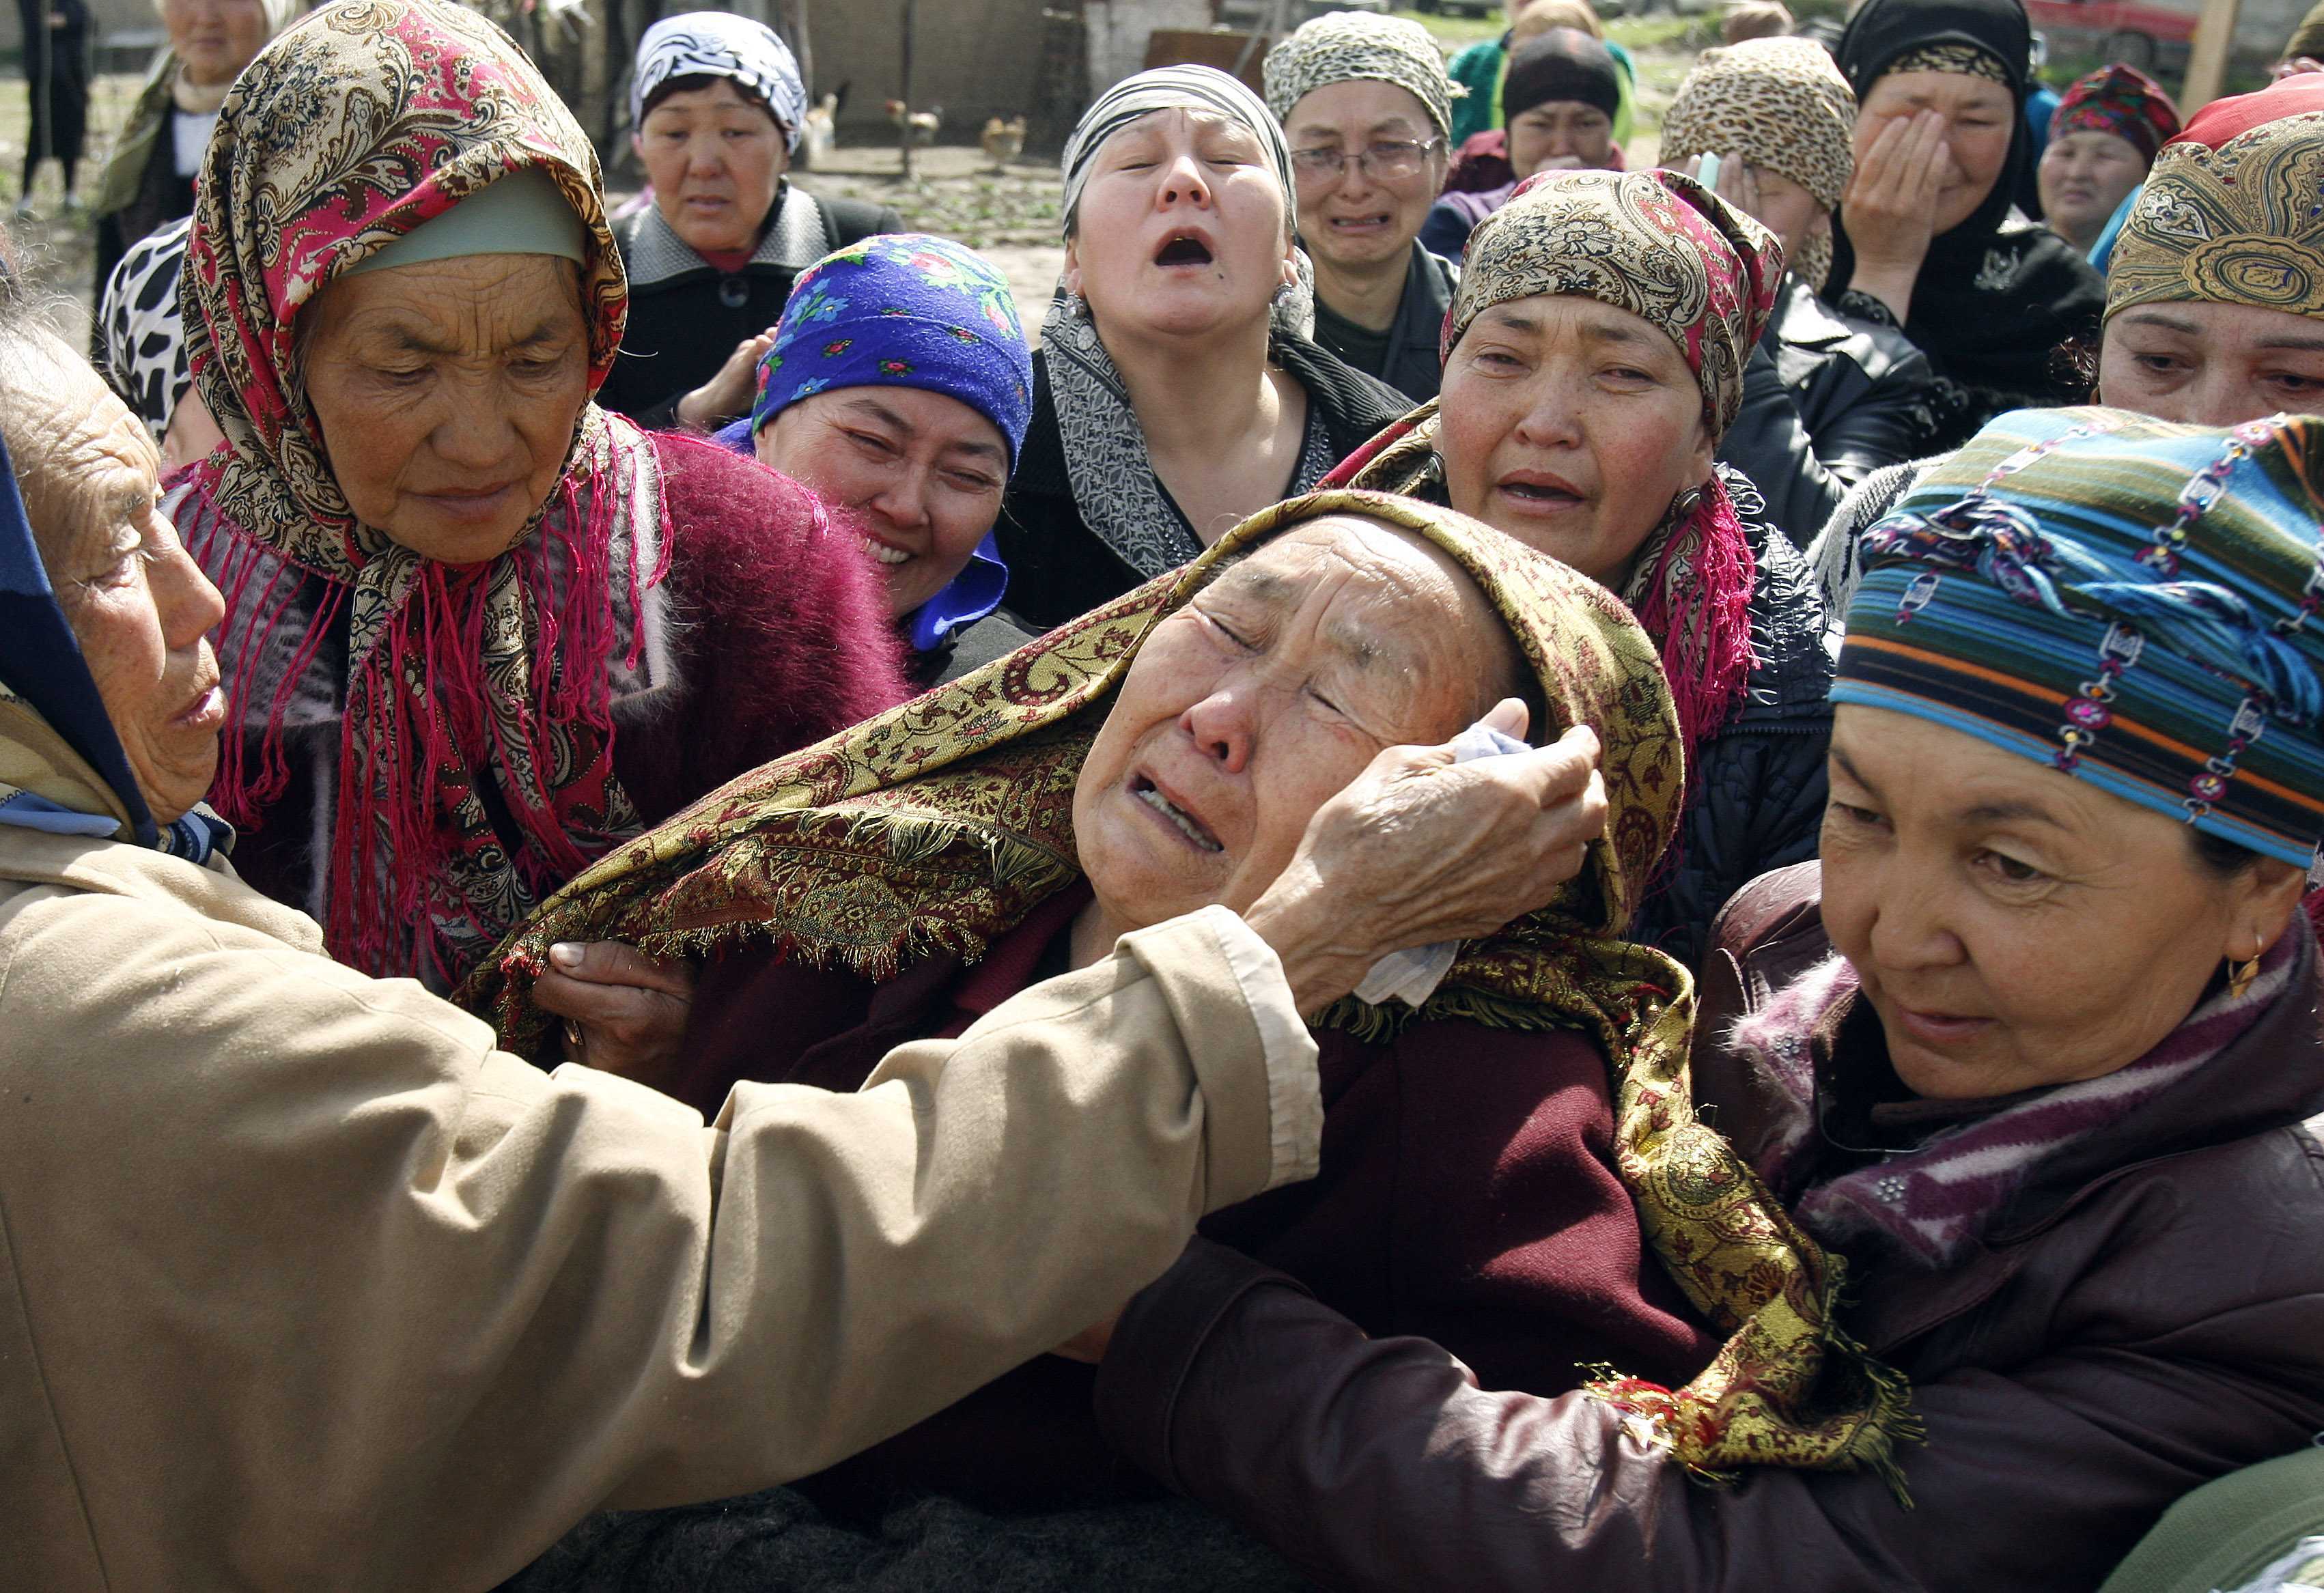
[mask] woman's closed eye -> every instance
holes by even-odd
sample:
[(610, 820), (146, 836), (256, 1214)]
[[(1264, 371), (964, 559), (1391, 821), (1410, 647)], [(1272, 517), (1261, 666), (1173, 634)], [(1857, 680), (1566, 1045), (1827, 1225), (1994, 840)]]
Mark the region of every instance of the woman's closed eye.
[(893, 458), (899, 451), (890, 440), (876, 434), (850, 429), (844, 433), (857, 446), (867, 453), (883, 458)]
[(1197, 604), (1190, 611), (1213, 631), (1237, 649), (1245, 651), (1255, 651), (1255, 644), (1240, 622), (1224, 620), (1216, 612), (1204, 608)]
[(1854, 827), (1876, 829), (1886, 824), (1883, 816), (1875, 810), (1844, 802), (1834, 796), (1828, 801), (1826, 814), (1829, 820)]

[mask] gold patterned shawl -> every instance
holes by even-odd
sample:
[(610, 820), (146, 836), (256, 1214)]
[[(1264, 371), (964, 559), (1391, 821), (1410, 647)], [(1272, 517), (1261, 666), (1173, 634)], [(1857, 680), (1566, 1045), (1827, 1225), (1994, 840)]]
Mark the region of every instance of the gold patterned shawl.
[(2107, 317), (2135, 305), (2160, 302), (2214, 302), (2253, 306), (2310, 317), (2324, 315), (2324, 216), (2319, 216), (2318, 195), (2324, 190), (2324, 114), (2311, 112), (2263, 124), (2211, 148), (2193, 139), (2201, 118), (2187, 131), (2190, 136), (2164, 146), (2116, 243), (2108, 265)]
[(1832, 1316), (1843, 1268), (1794, 1225), (1722, 1137), (1694, 1120), (1687, 1063), (1694, 997), (1689, 973), (1662, 953), (1618, 938), (1674, 831), (1683, 785), (1677, 719), (1652, 643), (1620, 603), (1592, 581), (1451, 510), (1397, 495), (1336, 491), (1289, 501), (1252, 516), (1198, 560), (949, 685), (739, 778), (582, 872), (503, 945), (462, 995), (518, 1050), (534, 1049), (547, 1026), (527, 995), (552, 943), (616, 937), (666, 954), (765, 939), (788, 956), (880, 980), (940, 949), (973, 959), (1079, 873), (1070, 817), (1074, 786), (1105, 707), (1154, 622), (1181, 608), (1221, 564), (1291, 528), (1332, 513), (1355, 513), (1420, 534), (1455, 559), (1489, 599), (1536, 677), (1549, 714), (1537, 740), (1585, 722), (1600, 735), (1609, 831), (1554, 901), (1464, 948), (1443, 985), (1416, 1013), (1342, 1000), (1315, 1021), (1369, 1038), (1441, 1017), (1518, 1029), (1577, 1029), (1595, 1037), (1615, 1074), (1617, 1164), (1657, 1254), (1699, 1310), (1732, 1337), (1707, 1372), (1678, 1391), (1608, 1375), (1595, 1391), (1645, 1421), (1683, 1463), (1707, 1476), (1756, 1464), (1830, 1468), (1888, 1465), (1892, 1443), (1914, 1432), (1901, 1378), (1865, 1359)]

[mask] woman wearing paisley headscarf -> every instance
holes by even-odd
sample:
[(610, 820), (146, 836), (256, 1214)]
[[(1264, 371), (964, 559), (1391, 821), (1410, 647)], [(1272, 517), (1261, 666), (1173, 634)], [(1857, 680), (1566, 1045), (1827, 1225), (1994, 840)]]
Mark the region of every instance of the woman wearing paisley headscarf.
[(2117, 64), (2092, 72), (2068, 87), (2053, 116), (2037, 169), (2043, 216), (2049, 226), (2087, 254), (2122, 202), (2144, 181), (2160, 147), (2179, 134), (2181, 120), (2169, 96), (2153, 80), (2133, 68)]
[[(844, 1090), (858, 1085), (883, 1044), (962, 1029), (1017, 986), (1088, 956), (1171, 902), (1246, 901), (1283, 867), (1304, 815), (1392, 738), (1447, 733), (1519, 681), (1536, 702), (1537, 740), (1595, 725), (1607, 800), (1606, 828), (1576, 877), (1544, 908), (1467, 941), (1440, 981), (1393, 998), (1372, 987), (1308, 1018), (1323, 1054), (1324, 1152), (1320, 1177), (1299, 1191), (1220, 1213), (1208, 1235), (1287, 1271), (1379, 1335), (1435, 1332), (1489, 1384), (1564, 1390), (1593, 1378), (1639, 1410), (1748, 1384), (1766, 1397), (1755, 1418), (1705, 1422), (1699, 1459), (1754, 1441), (1799, 1464), (1877, 1463), (1903, 1428), (1898, 1386), (1830, 1333), (1831, 1262), (1783, 1219), (1723, 1145), (1686, 1116), (1689, 980), (1677, 962), (1621, 938), (1667, 846), (1680, 798), (1680, 728), (1650, 640), (1600, 585), (1451, 511), (1397, 496), (1328, 492), (1264, 511), (1191, 566), (865, 727), (755, 774), (579, 879), (499, 955), (493, 1011), (520, 1047), (547, 1037), (525, 990), (559, 939), (630, 939), (654, 952), (709, 952), (690, 1028), (658, 1076), (690, 1099), (778, 1056), (776, 1078)], [(809, 1489), (853, 1506), (930, 1487), (1016, 1508), (1111, 1493), (1120, 1479), (1087, 1432), (1087, 1378), (1052, 1361), (1031, 1367)], [(1733, 1340), (1716, 1360), (1670, 1285)]]
[(1063, 622), (1191, 559), (1258, 508), (1312, 488), (1334, 463), (1408, 406), (1398, 392), (1350, 367), (1312, 340), (1313, 308), (1296, 241), (1291, 156), (1281, 127), (1259, 97), (1235, 78), (1208, 67), (1181, 66), (1140, 72), (1109, 89), (1084, 114), (1064, 152), (1065, 273), (1035, 354), (1035, 411), (997, 532), (1011, 576), (1008, 608), (1037, 631)]
[(2095, 327), (2103, 304), (2103, 281), (2075, 248), (2012, 207), (2019, 176), (2028, 164), (2029, 134), (2020, 110), (2030, 69), (2031, 31), (2020, 0), (1870, 0), (1850, 19), (1836, 60), (1858, 97), (1855, 176), (1842, 204), (1824, 298), (1845, 314), (1901, 329), (1929, 358), (1940, 379), (1932, 400), (1932, 448), (1952, 447), (2002, 409), (2077, 401), (2086, 391), (2061, 348)]
[[(1259, 1533), (1323, 1586), (1355, 1590), (1864, 1593), (1868, 1588), (2090, 1593), (2173, 1501), (2212, 1478), (2310, 1447), (2324, 1413), (2324, 1064), (2317, 947), (2299, 892), (2324, 833), (2324, 419), (2288, 416), (2222, 432), (2067, 409), (2006, 415), (1923, 479), (1881, 529), (1840, 658), (1830, 811), (1820, 862), (1757, 881), (1724, 922), (1698, 1015), (1694, 1095), (1802, 1227), (1849, 1257), (1839, 1324), (1907, 1377), (1925, 1440), (1898, 1449), (1895, 1491), (1873, 1470), (1766, 1463), (1774, 1446), (1702, 1466), (1702, 1404), (1648, 1414), (1585, 1394), (1553, 1401), (1495, 1391), (1435, 1346), (1381, 1343), (1245, 1258), (1199, 1244), (1112, 1326), (1095, 1397), (1108, 1435), (1150, 1471)], [(2262, 1586), (2152, 1578), (2122, 1588)]]
[(1683, 175), (1655, 170), (1638, 173), (1567, 172), (1537, 177), (1476, 231), (1444, 336), (1444, 390), (1342, 464), (1328, 483), (1403, 493), (1449, 504), (1563, 560), (1625, 598), (1662, 652), (1686, 743), (1686, 803), (1675, 854), (1629, 932), (1690, 962), (1727, 896), (1761, 871), (1812, 856), (1824, 799), (1823, 750), (1830, 722), (1824, 617), (1804, 562), (1781, 532), (1765, 522), (1753, 483), (1713, 456), (1742, 402), (1745, 373), (1776, 294), (1780, 256), (1774, 235)]
[(787, 175), (804, 131), (807, 97), (794, 56), (764, 23), (721, 11), (700, 11), (663, 18), (641, 38), (630, 85), (632, 145), (647, 175), (652, 201), (626, 213), (613, 226), (633, 298), (621, 355), (599, 395), (602, 405), (654, 429), (675, 425), (710, 431), (748, 412), (756, 386), (756, 369), (798, 274), (831, 251), (873, 234), (905, 230), (894, 209), (854, 199), (824, 199), (798, 189)]
[(1925, 357), (1895, 328), (1842, 318), (1817, 298), (1830, 273), (1831, 219), (1853, 172), (1854, 94), (1822, 47), (1801, 39), (1770, 38), (1705, 51), (1681, 86), (1662, 126), (1662, 163), (1693, 175), (1706, 158), (1719, 159), (1713, 191), (1772, 230), (1784, 247), (1786, 266), (1774, 312), (1748, 372), (1741, 410), (1722, 441), (1720, 457), (1748, 475), (1767, 501), (1771, 520), (1801, 547), (1820, 531), (1844, 491), (1872, 471), (1925, 453), (1925, 395), (1932, 378)]
[(511, 40), (470, 11), (438, 0), (342, 0), (279, 37), (235, 82), (199, 187), (185, 278), (196, 383), (227, 437), (170, 500), (172, 520), (230, 604), (218, 639), (232, 713), (215, 800), (249, 834), (236, 862), (255, 886), (321, 920), (333, 954), (366, 972), (410, 974), (446, 989), (536, 902), (595, 856), (733, 773), (893, 703), (903, 690), (883, 602), (858, 543), (830, 531), (807, 493), (706, 441), (649, 437), (589, 401), (619, 344), (626, 296), (588, 142)]
[(2099, 360), (2099, 393), (2107, 403), (2170, 419), (2209, 425), (2237, 424), (2278, 411), (2324, 412), (2324, 217), (2313, 202), (2324, 172), (2324, 77), (2302, 74), (2255, 94), (2213, 101), (2163, 151), (2115, 245), (2107, 278), (2107, 305)]

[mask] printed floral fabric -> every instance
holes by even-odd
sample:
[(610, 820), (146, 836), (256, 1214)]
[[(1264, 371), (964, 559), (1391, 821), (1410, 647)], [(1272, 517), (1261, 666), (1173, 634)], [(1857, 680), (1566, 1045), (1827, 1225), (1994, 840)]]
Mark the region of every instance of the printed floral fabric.
[(875, 235), (826, 255), (797, 279), (772, 345), (761, 363), (760, 393), (752, 419), (753, 432), (789, 404), (826, 390), (864, 386), (907, 386), (945, 394), (988, 416), (1009, 441), (1012, 460), (1030, 419), (1032, 373), (1024, 336), (1007, 279), (985, 259), (955, 242), (926, 235)]
[(1441, 349), (1447, 358), (1476, 316), (1493, 306), (1534, 295), (1581, 294), (1636, 315), (1662, 329), (1683, 352), (1703, 392), (1705, 419), (1715, 434), (1723, 433), (1740, 408), (1744, 368), (1771, 314), (1782, 272), (1782, 253), (1774, 235), (1683, 175), (1657, 170), (1622, 173), (1600, 170), (1545, 172), (1529, 179), (1471, 234), (1454, 303), (1447, 318)]
[[(447, 983), (553, 886), (639, 823), (611, 765), (610, 671), (642, 685), (651, 671), (638, 619), (663, 571), (659, 471), (644, 435), (588, 405), (581, 413), (562, 479), (510, 549), (486, 565), (454, 569), (424, 558), (356, 520), (337, 483), (298, 368), (300, 313), (346, 269), (512, 170), (545, 170), (583, 217), (592, 256), (580, 274), (594, 393), (620, 345), (628, 298), (589, 141), (512, 41), (473, 11), (437, 0), (338, 0), (276, 39), (235, 82), (200, 179), (185, 270), (188, 341), (198, 389), (226, 438), (173, 502), (182, 533), (229, 600), (219, 643), (233, 714), (215, 799), (236, 824), (250, 824), (283, 787), (282, 720), (316, 669), (345, 683), (326, 932), (334, 956), (375, 974), (422, 972)], [(498, 833), (471, 770), (489, 769), (518, 840)]]
[(2130, 143), (2148, 161), (2181, 130), (2181, 119), (2175, 105), (2159, 84), (2134, 68), (2116, 63), (2084, 76), (2067, 87), (2051, 121), (2050, 138), (2078, 131), (2101, 131)]
[(1685, 1464), (1710, 1474), (1751, 1465), (1880, 1466), (1913, 1428), (1902, 1380), (1867, 1359), (1832, 1320), (1844, 1268), (1797, 1228), (1720, 1137), (1694, 1120), (1687, 1067), (1694, 993), (1686, 970), (1658, 952), (1618, 939), (1674, 832), (1683, 780), (1676, 717), (1651, 642), (1618, 601), (1589, 579), (1450, 511), (1407, 498), (1343, 491), (1293, 500), (1254, 515), (1199, 559), (952, 684), (738, 779), (587, 870), (500, 950), (462, 996), (520, 1050), (537, 1047), (548, 1023), (528, 997), (553, 943), (615, 937), (665, 954), (761, 938), (787, 956), (879, 980), (937, 950), (974, 959), (1041, 901), (1079, 877), (1071, 804), (1083, 759), (1110, 700), (1154, 623), (1184, 607), (1218, 566), (1286, 529), (1331, 513), (1356, 513), (1417, 532), (1453, 557), (1489, 597), (1539, 685), (1550, 716), (1540, 740), (1582, 722), (1598, 730), (1609, 810), (1608, 833), (1554, 902), (1463, 949), (1442, 986), (1416, 1013), (1343, 999), (1316, 1021), (1371, 1039), (1436, 1017), (1591, 1034), (1609, 1061), (1617, 1092), (1617, 1164), (1659, 1256), (1699, 1309), (1733, 1336), (1704, 1376), (1677, 1391), (1609, 1374), (1595, 1389), (1634, 1414)]

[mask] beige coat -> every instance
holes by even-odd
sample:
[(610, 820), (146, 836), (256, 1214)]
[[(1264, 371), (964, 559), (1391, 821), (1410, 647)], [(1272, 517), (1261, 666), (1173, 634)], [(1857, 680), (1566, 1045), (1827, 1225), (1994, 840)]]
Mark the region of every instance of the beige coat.
[[(316, 925), (235, 879), (138, 847), (0, 827), (0, 1586), (22, 1588), (488, 1588), (595, 1506), (640, 1506), (733, 1495), (815, 1470), (908, 1424), (1105, 1313), (1175, 1258), (1200, 1215), (1314, 1170), (1320, 1121), (1312, 1049), (1265, 946), (1216, 907), (1128, 937), (1111, 959), (1009, 1001), (958, 1039), (900, 1047), (857, 1096), (743, 1084), (714, 1124), (630, 1082), (575, 1066), (549, 1074), (493, 1048), (489, 1028), (404, 981), (374, 981), (327, 960)], [(0, 701), (0, 779), (45, 762), (49, 794), (92, 778), (20, 704)]]

